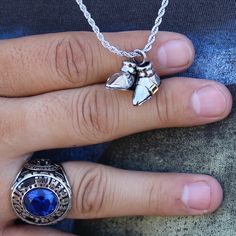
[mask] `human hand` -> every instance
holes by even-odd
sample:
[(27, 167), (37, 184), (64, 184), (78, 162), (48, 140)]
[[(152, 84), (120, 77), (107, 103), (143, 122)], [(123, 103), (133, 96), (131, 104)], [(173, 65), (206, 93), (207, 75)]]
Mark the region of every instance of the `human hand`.
[[(218, 83), (211, 81), (186, 78), (173, 78), (164, 80), (157, 94), (147, 103), (139, 107), (132, 107), (131, 92), (105, 90), (103, 84), (109, 75), (118, 71), (121, 64), (121, 58), (111, 54), (100, 46), (93, 34), (80, 32), (81, 33), (65, 33), (37, 36), (0, 41), (0, 111), (1, 119), (0, 126), (1, 136), (0, 149), (1, 157), (0, 164), (1, 201), (0, 222), (2, 236), (21, 235), (27, 236), (32, 235), (69, 235), (48, 228), (27, 226), (14, 226), (13, 222), (16, 217), (11, 207), (10, 196), (10, 189), (13, 181), (20, 168), (33, 151), (46, 149), (79, 146), (104, 142), (134, 133), (152, 129), (200, 125), (221, 120), (229, 114), (232, 104), (231, 96), (226, 87)], [(159, 215), (163, 216), (180, 215), (195, 215), (214, 212), (220, 204), (222, 199), (222, 190), (218, 182), (210, 176), (203, 175), (168, 173), (150, 173), (121, 170), (96, 164), (83, 162), (69, 162), (63, 164), (70, 181), (73, 192), (73, 207), (68, 217), (76, 219), (84, 219), (134, 215)], [(180, 34), (160, 32), (157, 41), (150, 54), (150, 58), (159, 75), (167, 75), (179, 72), (188, 68), (194, 60), (194, 50), (190, 41)], [(125, 33), (106, 34), (110, 41), (119, 46), (128, 50), (142, 47), (145, 43), (147, 36), (147, 32), (129, 32)]]

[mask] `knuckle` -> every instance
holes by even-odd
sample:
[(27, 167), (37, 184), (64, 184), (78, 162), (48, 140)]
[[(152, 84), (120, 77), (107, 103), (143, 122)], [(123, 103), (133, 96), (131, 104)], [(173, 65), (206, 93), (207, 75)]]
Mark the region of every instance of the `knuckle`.
[(119, 119), (119, 111), (118, 98), (109, 91), (101, 92), (96, 86), (93, 88), (87, 89), (78, 95), (78, 93), (74, 96), (73, 101), (72, 109), (73, 119), (73, 126), (75, 131), (80, 135), (87, 138), (89, 142), (96, 142), (99, 140), (109, 140), (112, 136), (117, 130), (119, 125), (118, 123)]
[(156, 97), (156, 103), (155, 105), (156, 109), (155, 111), (157, 120), (158, 120), (161, 125), (165, 125), (167, 124), (169, 125), (172, 121), (173, 115), (177, 112), (176, 109), (176, 102), (174, 97), (172, 93), (166, 85), (166, 83), (162, 83), (161, 88), (159, 92)]
[(167, 194), (165, 191), (165, 187), (161, 184), (152, 183), (148, 186), (147, 191), (147, 201), (145, 201), (149, 204), (147, 206), (149, 210), (150, 211), (154, 214), (164, 215), (164, 202), (166, 198)]
[(65, 35), (62, 39), (57, 41), (54, 48), (54, 68), (59, 76), (61, 78), (68, 83), (73, 85), (77, 84), (82, 86), (86, 83), (88, 72), (88, 68), (90, 68), (93, 63), (91, 63), (93, 57), (92, 50), (88, 50), (84, 47), (88, 47), (89, 44), (84, 41), (82, 37), (78, 37), (72, 33)]
[(104, 206), (105, 200), (104, 200), (107, 188), (107, 184), (106, 179), (107, 181), (105, 168), (101, 165), (97, 165), (95, 166), (91, 166), (87, 168), (84, 169), (82, 173), (81, 172), (76, 176), (76, 180), (80, 180), (75, 188), (75, 206), (76, 214), (80, 216), (82, 218), (90, 218), (98, 216), (103, 210), (105, 206), (105, 204)]

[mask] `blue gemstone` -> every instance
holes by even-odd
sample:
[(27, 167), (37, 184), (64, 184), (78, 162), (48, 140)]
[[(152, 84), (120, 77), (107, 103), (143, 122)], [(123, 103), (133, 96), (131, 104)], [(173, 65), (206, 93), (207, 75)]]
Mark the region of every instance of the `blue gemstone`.
[(43, 217), (50, 215), (56, 208), (58, 203), (56, 194), (55, 193), (48, 189), (42, 188), (37, 188), (29, 191), (24, 197), (24, 205), (27, 211), (33, 215)]

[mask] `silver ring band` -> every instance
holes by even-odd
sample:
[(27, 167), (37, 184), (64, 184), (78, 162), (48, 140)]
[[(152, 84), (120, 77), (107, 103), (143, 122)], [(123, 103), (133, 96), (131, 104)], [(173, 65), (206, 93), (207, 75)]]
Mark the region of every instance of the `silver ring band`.
[(72, 205), (72, 193), (71, 188), (65, 173), (61, 165), (52, 163), (50, 160), (42, 159), (37, 160), (32, 160), (25, 163), (22, 169), (18, 174), (13, 184), (12, 189), (11, 200), (12, 206), (17, 216), (22, 220), (30, 224), (39, 225), (49, 225), (54, 224), (65, 218)]

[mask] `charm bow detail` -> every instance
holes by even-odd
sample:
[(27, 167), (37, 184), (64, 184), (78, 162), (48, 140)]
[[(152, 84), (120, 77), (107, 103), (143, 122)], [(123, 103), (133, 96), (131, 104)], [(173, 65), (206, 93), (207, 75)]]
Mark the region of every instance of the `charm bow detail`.
[(128, 61), (124, 61), (120, 72), (113, 75), (108, 79), (106, 84), (106, 88), (116, 90), (134, 90), (133, 101), (133, 106), (137, 106), (142, 104), (148, 100), (158, 91), (160, 84), (160, 78), (155, 72), (150, 62), (145, 60), (141, 64)]

